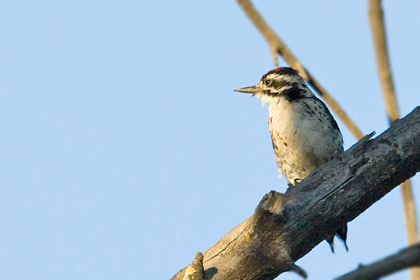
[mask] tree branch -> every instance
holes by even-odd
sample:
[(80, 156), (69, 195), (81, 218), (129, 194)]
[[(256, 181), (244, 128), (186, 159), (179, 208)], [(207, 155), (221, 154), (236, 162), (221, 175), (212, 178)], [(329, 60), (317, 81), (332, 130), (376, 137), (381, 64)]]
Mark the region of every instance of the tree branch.
[(383, 15), (383, 10), (381, 4), (381, 0), (369, 0), (369, 16), (372, 34), (374, 43), (378, 69), (386, 108), (390, 123), (400, 117), (392, 75), (392, 74), (388, 52), (385, 27)]
[(420, 106), (405, 118), (394, 122), (391, 127), (375, 139), (369, 140), (370, 135), (364, 138), (339, 157), (324, 165), (284, 194), (273, 191), (264, 197), (251, 217), (236, 227), (204, 253), (204, 279), (220, 280), (241, 279), (265, 280), (273, 279), (284, 271), (303, 271), (294, 264), (328, 235), (355, 218), (400, 183), (408, 179), (420, 170)]
[[(384, 100), (389, 122), (391, 123), (400, 117), (393, 79), (388, 52), (384, 18), (381, 0), (369, 0), (369, 15), (376, 56), (378, 69), (381, 82)], [(402, 189), (405, 217), (408, 241), (409, 244), (414, 244), (419, 242), (415, 203), (412, 188), (411, 181), (407, 180), (401, 184)], [(412, 280), (420, 280), (420, 268), (414, 268), (411, 273), (412, 277)]]
[(393, 255), (366, 266), (361, 265), (358, 269), (355, 270), (337, 278), (334, 280), (373, 280), (388, 275), (410, 267), (416, 266), (420, 266), (420, 244), (417, 244), (402, 250)]
[(239, 4), (256, 27), (261, 33), (267, 41), (269, 45), (274, 63), (276, 65), (278, 64), (277, 57), (277, 53), (283, 57), (288, 64), (299, 72), (299, 73), (325, 101), (336, 114), (343, 122), (357, 139), (359, 139), (364, 136), (361, 131), (349, 116), (344, 111), (338, 103), (318, 81), (309, 72), (295, 56), (286, 45), (270, 27), (258, 12), (249, 0), (237, 0)]

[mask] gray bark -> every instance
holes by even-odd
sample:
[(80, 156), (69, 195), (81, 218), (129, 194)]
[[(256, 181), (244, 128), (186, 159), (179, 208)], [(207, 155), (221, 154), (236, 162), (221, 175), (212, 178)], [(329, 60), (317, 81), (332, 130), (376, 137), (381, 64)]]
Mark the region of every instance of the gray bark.
[(263, 198), (252, 216), (236, 227), (204, 253), (202, 269), (196, 262), (201, 258), (196, 258), (193, 269), (191, 265), (179, 272), (173, 279), (193, 279), (184, 272), (193, 270), (196, 275), (201, 275), (200, 268), (204, 273), (204, 277), (194, 277), (194, 279), (231, 280), (241, 279), (264, 280), (273, 279), (283, 272), (292, 270), (305, 277), (305, 272), (294, 264), (327, 236), (355, 218), (395, 187), (412, 176), (420, 170), (420, 107), (418, 107), (404, 119), (395, 121), (390, 128), (376, 138), (369, 141), (370, 136), (365, 137), (339, 157), (324, 165), (296, 186), (288, 189), (286, 193), (282, 194), (272, 191)]

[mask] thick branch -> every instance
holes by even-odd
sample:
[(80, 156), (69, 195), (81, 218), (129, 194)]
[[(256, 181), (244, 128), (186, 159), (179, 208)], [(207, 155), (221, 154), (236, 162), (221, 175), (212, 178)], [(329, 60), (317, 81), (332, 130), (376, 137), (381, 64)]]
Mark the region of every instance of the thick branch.
[(375, 139), (364, 138), (338, 158), (330, 161), (283, 195), (273, 191), (264, 197), (251, 217), (239, 225), (204, 253), (204, 261), (205, 279), (219, 280), (242, 279), (273, 279), (281, 273), (288, 270), (301, 271), (294, 263), (306, 254), (329, 234), (334, 232), (343, 225), (355, 218), (396, 186), (411, 177), (420, 170), (420, 107), (402, 120), (395, 121), (389, 129)]
[(361, 266), (357, 269), (351, 272), (340, 277), (336, 278), (336, 280), (370, 280), (377, 279), (384, 276), (397, 272), (401, 270), (415, 266), (420, 266), (420, 244), (418, 244), (413, 246), (406, 248), (400, 251), (395, 254), (378, 261), (369, 265), (365, 266)]
[[(388, 52), (384, 18), (381, 0), (369, 0), (369, 15), (376, 56), (379, 75), (380, 77), (385, 105), (388, 117), (390, 123), (394, 121), (400, 117), (393, 79)], [(411, 181), (408, 180), (404, 182), (403, 181), (401, 190), (403, 195), (405, 218), (406, 223), (408, 240), (409, 244), (414, 244), (419, 242), (415, 204), (412, 188)], [(412, 280), (420, 280), (420, 269), (416, 268), (412, 270)]]
[(295, 56), (282, 40), (279, 37), (270, 27), (265, 21), (252, 4), (250, 0), (237, 0), (239, 4), (251, 20), (267, 41), (270, 47), (275, 66), (278, 64), (277, 59), (277, 53), (282, 56), (289, 65), (297, 70), (300, 74), (314, 89), (325, 101), (343, 122), (357, 139), (359, 139), (364, 136), (361, 131), (349, 116), (344, 111), (335, 99), (328, 92), (309, 72)]

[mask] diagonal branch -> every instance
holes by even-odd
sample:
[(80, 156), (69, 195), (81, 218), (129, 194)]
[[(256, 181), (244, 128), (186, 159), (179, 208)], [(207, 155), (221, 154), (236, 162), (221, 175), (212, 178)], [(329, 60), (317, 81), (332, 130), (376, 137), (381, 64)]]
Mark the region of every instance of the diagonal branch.
[(274, 63), (276, 66), (278, 63), (277, 54), (281, 55), (288, 64), (299, 72), (302, 76), (325, 101), (336, 114), (343, 122), (357, 139), (363, 138), (363, 134), (353, 121), (344, 111), (338, 103), (328, 92), (309, 72), (294, 55), (286, 45), (276, 34), (265, 21), (249, 0), (237, 0), (239, 4), (256, 27), (262, 34), (269, 44)]
[[(306, 178), (300, 183), (283, 194), (272, 191), (263, 198), (252, 216), (236, 227), (204, 253), (203, 265), (204, 279), (227, 280), (241, 279), (246, 280), (272, 280), (283, 272), (292, 270), (304, 276), (305, 272), (294, 264), (327, 236), (355, 218), (403, 181), (407, 180), (420, 170), (420, 106), (406, 117), (393, 123), (390, 128), (373, 140), (368, 140), (371, 135), (365, 137), (338, 158), (327, 163)], [(183, 277), (188, 269), (183, 269), (172, 279), (189, 279)]]
[(387, 45), (386, 38), (385, 23), (384, 25), (383, 10), (381, 4), (381, 0), (369, 0), (369, 16), (374, 44), (378, 69), (387, 113), (390, 122), (400, 118), (400, 115), (394, 86)]
[(420, 244), (417, 244), (410, 247), (404, 249), (394, 254), (376, 262), (366, 266), (362, 265), (355, 270), (337, 278), (334, 280), (360, 280), (377, 279), (381, 277), (386, 276), (410, 267), (416, 266), (420, 267)]
[[(393, 79), (388, 52), (384, 19), (381, 0), (369, 0), (369, 15), (376, 56), (378, 69), (388, 118), (390, 123), (400, 118), (400, 117)], [(415, 204), (412, 188), (411, 181), (407, 180), (401, 184), (402, 188), (401, 189), (403, 196), (404, 208), (407, 231), (408, 241), (409, 244), (414, 244), (419, 242)], [(414, 268), (411, 273), (413, 280), (420, 280), (420, 268)]]

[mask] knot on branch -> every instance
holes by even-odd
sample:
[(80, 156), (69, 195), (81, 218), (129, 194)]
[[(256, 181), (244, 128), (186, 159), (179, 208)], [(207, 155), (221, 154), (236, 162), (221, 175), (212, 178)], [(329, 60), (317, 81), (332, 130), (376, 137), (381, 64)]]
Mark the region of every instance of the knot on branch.
[[(284, 195), (275, 191), (272, 191), (265, 195), (257, 207), (253, 216), (252, 227), (252, 237), (249, 241), (253, 251), (258, 255), (259, 255), (267, 271), (275, 272), (274, 275), (279, 271), (293, 271), (305, 279), (307, 276), (306, 272), (300, 267), (296, 265), (289, 252), (289, 248), (287, 245), (273, 237), (277, 234), (282, 231), (282, 228), (286, 223), (288, 219), (288, 211), (293, 209), (285, 205), (285, 200)], [(270, 232), (274, 233), (274, 236), (270, 234)]]
[(182, 270), (172, 278), (170, 279), (173, 280), (204, 280), (205, 278), (204, 279), (203, 254), (200, 252), (198, 252), (195, 257), (192, 263)]
[(277, 192), (273, 190), (272, 191), (265, 195), (257, 207), (256, 211), (261, 210), (269, 211), (270, 212), (274, 214), (279, 214), (283, 207), (283, 194)]

